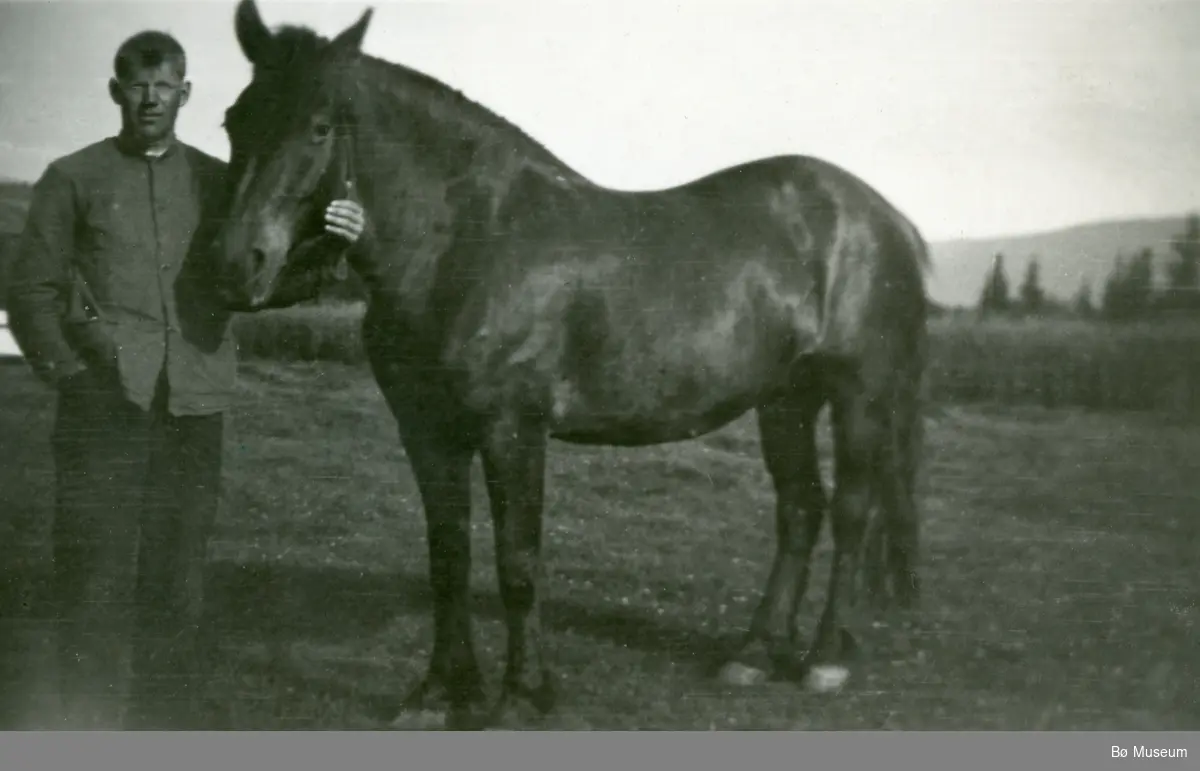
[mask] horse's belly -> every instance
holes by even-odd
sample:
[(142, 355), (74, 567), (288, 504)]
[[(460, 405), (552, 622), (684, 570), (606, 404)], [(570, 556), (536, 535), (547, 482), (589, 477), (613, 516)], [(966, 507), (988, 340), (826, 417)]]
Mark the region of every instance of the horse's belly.
[(554, 406), (562, 411), (552, 417), (549, 434), (554, 438), (571, 443), (616, 446), (642, 446), (694, 439), (724, 426), (755, 406), (757, 399), (748, 397), (730, 399), (703, 409), (676, 409), (651, 412), (574, 409), (559, 402)]
[(795, 288), (783, 287), (775, 274), (748, 261), (730, 260), (705, 273), (679, 273), (668, 283), (668, 272), (604, 261), (586, 263), (588, 271), (545, 270), (525, 276), (501, 301), (491, 302), (480, 332), (466, 345), (465, 370), (473, 373), (470, 401), (485, 410), (522, 392), (545, 413), (551, 434), (566, 441), (614, 445), (642, 445), (689, 439), (716, 429), (776, 395), (787, 383), (793, 365), (810, 337), (803, 299)]
[(738, 350), (710, 344), (668, 354), (613, 359), (589, 368), (586, 375), (563, 378), (553, 386), (550, 403), (550, 427), (553, 437), (574, 443), (636, 446), (686, 440), (716, 430), (768, 399), (787, 381), (787, 367), (773, 350)]

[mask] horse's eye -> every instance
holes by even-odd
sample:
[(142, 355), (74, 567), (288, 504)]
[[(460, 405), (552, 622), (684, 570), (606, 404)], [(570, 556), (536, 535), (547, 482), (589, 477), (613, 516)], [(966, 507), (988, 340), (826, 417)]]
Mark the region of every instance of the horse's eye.
[(313, 135), (314, 141), (319, 142), (323, 141), (328, 137), (332, 130), (331, 126), (329, 124), (321, 123), (313, 125)]

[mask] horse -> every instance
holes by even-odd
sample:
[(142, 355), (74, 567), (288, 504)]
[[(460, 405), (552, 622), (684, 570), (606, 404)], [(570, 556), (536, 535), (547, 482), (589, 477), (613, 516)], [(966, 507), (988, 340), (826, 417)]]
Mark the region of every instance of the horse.
[[(619, 190), (592, 182), (512, 123), (430, 75), (362, 52), (372, 9), (331, 39), (299, 26), (266, 27), (253, 0), (242, 0), (234, 13), (235, 36), (254, 73), (224, 117), (231, 148), (227, 217), (214, 244), (214, 273), (230, 309), (252, 313), (309, 298), (335, 268), (311, 246), (320, 239), (320, 211), (343, 185), (353, 188), (369, 215), (369, 233), (344, 256), (368, 295), (361, 333), (369, 367), (391, 413), (417, 483), (426, 521), (434, 644), (424, 675), (392, 710), (436, 710), (451, 728), (500, 726), (531, 706), (542, 716), (554, 710), (558, 695), (541, 625), (544, 476), (549, 441), (628, 448), (692, 440), (755, 410), (763, 459), (774, 488), (777, 541), (765, 587), (747, 633), (717, 671), (726, 684), (801, 678), (847, 664), (858, 647), (845, 619), (856, 604), (855, 577), (870, 505), (878, 502), (895, 600), (909, 608), (918, 600), (918, 513), (913, 494), (921, 447), (920, 388), (926, 357), (928, 247), (918, 229), (877, 191), (846, 170), (811, 156), (781, 155), (744, 162), (673, 187), (648, 191)], [(472, 638), (469, 596), (470, 468), (480, 455), (494, 528), (497, 572), (507, 634), (506, 665), (498, 698), (488, 706)], [(810, 559), (828, 508), (834, 548), (825, 604), (811, 646), (800, 649), (796, 617), (809, 580)], [(836, 464), (831, 501), (819, 476), (815, 424), (828, 404)]]

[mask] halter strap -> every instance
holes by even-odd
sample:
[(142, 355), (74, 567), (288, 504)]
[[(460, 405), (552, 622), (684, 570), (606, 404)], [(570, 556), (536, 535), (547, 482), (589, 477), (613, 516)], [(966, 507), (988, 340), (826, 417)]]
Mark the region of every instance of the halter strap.
[[(357, 180), (354, 164), (354, 143), (353, 134), (345, 128), (341, 128), (336, 138), (338, 159), (337, 166), (338, 178), (335, 182), (334, 189), (340, 190), (342, 198), (361, 203), (357, 188)], [(332, 269), (333, 278), (337, 281), (344, 281), (348, 275), (347, 254), (348, 248), (342, 251)]]
[[(341, 238), (324, 232), (323, 208), (315, 215), (320, 217), (322, 231), (296, 247), (299, 253), (292, 257), (294, 269), (303, 271), (309, 275), (316, 290), (330, 278), (339, 281), (347, 279), (349, 269), (347, 255), (351, 247)], [(336, 178), (327, 176), (321, 187), (330, 198), (325, 204), (337, 199), (346, 199), (361, 202), (356, 189), (356, 177), (354, 169), (353, 138), (349, 131), (340, 130), (335, 138), (335, 158), (327, 174), (336, 174)], [(333, 254), (337, 254), (336, 261), (329, 262)]]
[(337, 165), (338, 178), (335, 184), (335, 189), (340, 190), (342, 197), (361, 202), (357, 195), (357, 179), (354, 166), (354, 141), (353, 134), (348, 130), (343, 128), (338, 131), (336, 139), (338, 160)]

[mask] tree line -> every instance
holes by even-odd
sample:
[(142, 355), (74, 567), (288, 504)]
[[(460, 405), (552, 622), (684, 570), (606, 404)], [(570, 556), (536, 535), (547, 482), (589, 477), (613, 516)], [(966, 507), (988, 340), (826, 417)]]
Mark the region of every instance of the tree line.
[(996, 254), (988, 270), (977, 307), (980, 316), (1041, 315), (1066, 312), (1088, 318), (1097, 317), (1114, 321), (1133, 320), (1164, 312), (1200, 313), (1200, 215), (1188, 216), (1183, 232), (1171, 239), (1171, 260), (1166, 264), (1165, 287), (1157, 287), (1155, 281), (1155, 254), (1152, 248), (1144, 248), (1130, 256), (1118, 254), (1098, 298), (1094, 298), (1090, 281), (1086, 277), (1068, 307), (1045, 296), (1040, 281), (1040, 269), (1036, 255), (1029, 260), (1022, 282), (1015, 293), (1011, 292), (1004, 266), (1004, 254)]

